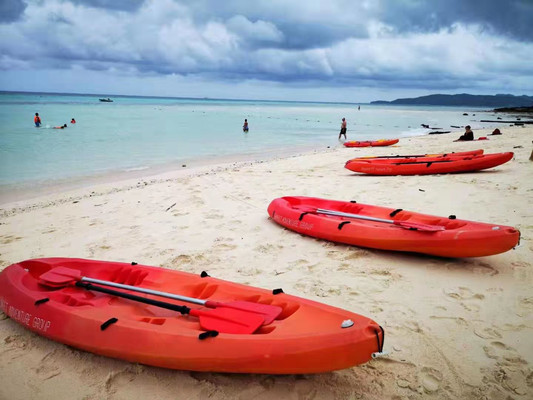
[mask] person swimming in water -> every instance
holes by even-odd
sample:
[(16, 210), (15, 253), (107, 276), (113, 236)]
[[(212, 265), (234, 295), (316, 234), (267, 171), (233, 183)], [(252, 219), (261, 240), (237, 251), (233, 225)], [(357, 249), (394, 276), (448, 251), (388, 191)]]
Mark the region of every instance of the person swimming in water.
[(247, 133), (249, 131), (248, 122), (246, 118), (244, 121), (243, 130), (243, 132)]
[(73, 118), (72, 118), (70, 123), (73, 124), (77, 123), (75, 122), (77, 121)]
[(40, 127), (42, 122), (41, 121), (41, 117), (40, 119), (39, 113), (35, 113), (34, 122), (36, 127)]
[(62, 129), (67, 128), (67, 124), (62, 125), (64, 126), (58, 126), (52, 128), (54, 129)]

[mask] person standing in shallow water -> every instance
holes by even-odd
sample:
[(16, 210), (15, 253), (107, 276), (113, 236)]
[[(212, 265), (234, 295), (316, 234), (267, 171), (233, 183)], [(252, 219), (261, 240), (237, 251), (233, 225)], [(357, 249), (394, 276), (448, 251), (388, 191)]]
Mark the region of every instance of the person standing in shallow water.
[(244, 121), (243, 128), (243, 132), (247, 133), (249, 131), (248, 122), (246, 118)]
[(341, 128), (338, 139), (340, 140), (342, 135), (344, 135), (344, 139), (346, 140), (347, 139), (346, 135), (347, 127), (347, 123), (345, 119), (346, 118), (342, 118)]
[(35, 113), (34, 122), (36, 127), (40, 127), (41, 125), (41, 119), (39, 115), (39, 113)]

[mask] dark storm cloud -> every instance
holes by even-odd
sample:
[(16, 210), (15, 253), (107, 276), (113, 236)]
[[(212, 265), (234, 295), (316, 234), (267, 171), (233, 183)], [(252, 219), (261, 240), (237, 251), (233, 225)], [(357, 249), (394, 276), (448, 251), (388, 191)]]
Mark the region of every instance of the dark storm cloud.
[(379, 0), (360, 2), (347, 0), (311, 1), (262, 0), (190, 1), (164, 0), (111, 1), (97, 0), (28, 0), (25, 9), (22, 2), (0, 2), (13, 5), (6, 13), (13, 21), (0, 23), (0, 70), (63, 68), (76, 68), (142, 77), (175, 75), (205, 77), (217, 81), (265, 81), (293, 85), (361, 86), (380, 87), (442, 88), (488, 86), (494, 81), (502, 87), (531, 85), (533, 58), (533, 43), (529, 21), (533, 20), (533, 0), (490, 1), (472, 0)]
[(319, 26), (315, 23), (305, 23), (295, 24), (290, 22), (286, 23), (282, 21), (278, 25), (279, 29), (284, 33), (287, 39), (283, 44), (283, 48), (296, 50), (301, 49), (319, 48), (329, 46), (348, 37), (355, 37), (364, 38), (368, 37), (368, 33), (366, 27), (355, 23), (351, 27), (335, 25), (332, 26), (327, 24)]
[(193, 16), (200, 21), (215, 15), (221, 18), (229, 18), (237, 12), (241, 13), (251, 19), (266, 19), (274, 23), (285, 35), (287, 39), (281, 46), (300, 49), (327, 46), (347, 37), (367, 37), (365, 26), (372, 19), (380, 21), (394, 28), (399, 33), (418, 33), (435, 32), (447, 28), (456, 23), (468, 24), (476, 24), (497, 35), (503, 35), (524, 41), (533, 41), (533, 0), (373, 0), (365, 3), (346, 0), (319, 2), (306, 0), (289, 2), (276, 0), (266, 1), (232, 0), (221, 1), (199, 0), (194, 1), (181, 0), (177, 1), (190, 9)]
[(91, 7), (107, 9), (111, 10), (130, 11), (134, 11), (138, 9), (144, 2), (144, 0), (71, 0), (72, 3), (86, 6)]
[(192, 17), (197, 23), (215, 17), (221, 20), (229, 19), (236, 14), (244, 15), (251, 21), (261, 20), (270, 21), (284, 34), (285, 40), (275, 45), (277, 48), (298, 50), (329, 46), (348, 37), (367, 37), (368, 33), (365, 24), (371, 10), (352, 0), (338, 0), (329, 2), (300, 0), (289, 1), (283, 0), (258, 1), (238, 0), (215, 1), (203, 0), (190, 1), (186, 0), (176, 0), (180, 4), (189, 9)]
[(27, 5), (21, 0), (0, 0), (0, 23), (6, 23), (12, 22), (18, 20), (20, 16), (23, 12)]
[(533, 0), (434, 0), (422, 1), (400, 0), (381, 1), (379, 13), (383, 22), (395, 27), (400, 32), (434, 32), (450, 26), (455, 23), (472, 24), (477, 24), (498, 35), (504, 35), (528, 42), (533, 41)]

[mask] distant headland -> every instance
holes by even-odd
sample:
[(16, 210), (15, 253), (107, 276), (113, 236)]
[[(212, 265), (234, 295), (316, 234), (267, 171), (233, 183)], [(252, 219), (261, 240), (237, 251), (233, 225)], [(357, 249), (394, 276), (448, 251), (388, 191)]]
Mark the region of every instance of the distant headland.
[(371, 104), (404, 105), (425, 105), (448, 106), (464, 106), (487, 107), (533, 107), (533, 96), (517, 96), (509, 94), (483, 95), (474, 95), (466, 94), (445, 95), (447, 94), (436, 94), (412, 98), (403, 98), (390, 101), (372, 101)]

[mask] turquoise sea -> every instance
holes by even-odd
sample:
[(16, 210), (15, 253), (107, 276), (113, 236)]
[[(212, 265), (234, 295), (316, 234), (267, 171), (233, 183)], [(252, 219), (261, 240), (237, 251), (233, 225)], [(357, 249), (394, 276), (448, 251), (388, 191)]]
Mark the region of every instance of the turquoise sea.
[[(0, 190), (6, 190), (11, 185), (31, 185), (58, 180), (73, 179), (118, 171), (137, 170), (176, 165), (192, 160), (211, 159), (222, 156), (272, 154), (278, 151), (321, 149), (331, 146), (339, 146), (338, 135), (342, 116), (348, 121), (348, 140), (371, 140), (428, 134), (430, 129), (421, 128), (421, 124), (427, 124), (436, 130), (460, 131), (449, 126), (470, 124), (474, 130), (492, 126), (478, 122), (482, 119), (496, 119), (491, 111), (462, 107), (381, 106), (365, 104), (359, 104), (270, 101), (141, 97), (122, 96), (0, 92)], [(38, 111), (44, 125), (39, 128), (34, 127), (33, 118)], [(250, 133), (243, 133), (242, 125), (246, 117), (249, 123)], [(109, 103), (99, 102), (104, 97), (114, 99)], [(67, 129), (52, 129), (66, 123)], [(70, 124), (71, 117), (78, 122), (74, 125)]]

